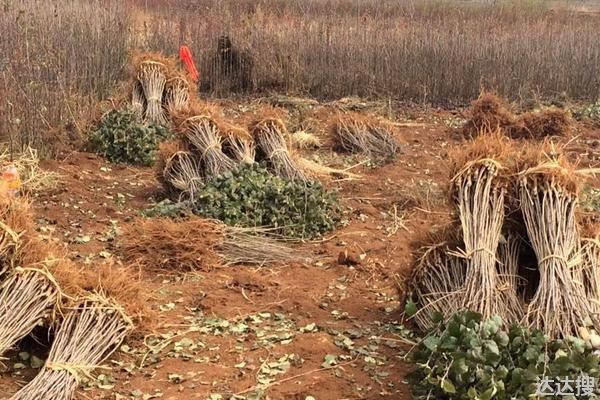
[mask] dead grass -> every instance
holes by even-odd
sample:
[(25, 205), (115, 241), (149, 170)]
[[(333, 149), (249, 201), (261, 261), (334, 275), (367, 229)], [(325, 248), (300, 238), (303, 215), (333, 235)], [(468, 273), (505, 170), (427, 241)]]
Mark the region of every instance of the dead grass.
[(468, 137), (476, 137), (482, 134), (495, 132), (502, 130), (510, 129), (515, 124), (515, 117), (507, 103), (494, 93), (488, 92), (484, 92), (472, 103), (468, 113), (468, 119), (463, 128), (464, 134)]
[(542, 139), (548, 137), (567, 137), (571, 134), (573, 122), (568, 112), (562, 109), (554, 108), (549, 108), (541, 111), (525, 113), (519, 116), (515, 124), (509, 131), (509, 135), (515, 138)]

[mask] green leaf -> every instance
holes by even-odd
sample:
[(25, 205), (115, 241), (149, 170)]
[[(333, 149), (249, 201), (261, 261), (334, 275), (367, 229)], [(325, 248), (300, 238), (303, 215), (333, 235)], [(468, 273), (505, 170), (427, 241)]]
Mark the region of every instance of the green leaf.
[(441, 383), (441, 387), (444, 392), (450, 394), (454, 394), (456, 393), (456, 389), (454, 385), (451, 381), (447, 379), (443, 379)]

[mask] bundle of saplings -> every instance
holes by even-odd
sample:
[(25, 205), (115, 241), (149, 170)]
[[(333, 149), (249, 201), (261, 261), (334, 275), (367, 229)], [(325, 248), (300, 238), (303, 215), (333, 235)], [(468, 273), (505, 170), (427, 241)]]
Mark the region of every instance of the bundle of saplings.
[[(447, 323), (439, 322), (436, 328), (415, 348), (409, 357), (418, 366), (408, 377), (414, 399), (447, 399), (466, 400), (470, 399), (503, 400), (540, 398), (538, 391), (543, 390), (549, 395), (559, 390), (557, 379), (572, 379), (572, 389), (569, 393), (576, 395), (575, 381), (587, 377), (596, 381), (600, 378), (599, 359), (588, 342), (572, 337), (562, 340), (549, 339), (541, 330), (531, 330), (516, 324), (507, 329), (498, 316), (485, 321), (480, 314), (466, 311), (456, 314)], [(567, 398), (597, 398), (598, 390), (592, 387), (593, 395), (571, 396)], [(551, 381), (549, 388), (540, 388), (539, 383), (545, 377)]]
[(259, 164), (241, 164), (233, 170), (209, 181), (194, 197), (194, 212), (199, 215), (218, 219), (231, 226), (255, 227), (272, 227), (274, 233), (301, 238), (313, 238), (333, 229), (339, 221), (340, 208), (335, 193), (326, 191), (319, 182), (296, 180), (286, 180), (272, 174)]
[(110, 161), (115, 163), (122, 162), (141, 165), (150, 165), (155, 161), (159, 144), (171, 135), (169, 128), (156, 124), (143, 122), (134, 110), (122, 109), (120, 110), (112, 110), (103, 116), (95, 130), (91, 133), (89, 140), (91, 148), (97, 153), (105, 157)]

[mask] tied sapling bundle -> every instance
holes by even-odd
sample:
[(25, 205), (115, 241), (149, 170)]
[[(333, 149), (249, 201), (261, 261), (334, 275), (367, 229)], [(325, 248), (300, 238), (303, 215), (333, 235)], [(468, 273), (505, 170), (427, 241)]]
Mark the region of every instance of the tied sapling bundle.
[(420, 308), (413, 317), (417, 325), (424, 331), (429, 331), (435, 321), (435, 314), (442, 315), (445, 319), (450, 317), (452, 313), (456, 312), (462, 308), (462, 288), (465, 277), (465, 260), (449, 252), (446, 242), (428, 248), (420, 258), (411, 279), (410, 284), (414, 300)]
[(213, 119), (207, 116), (195, 116), (185, 120), (183, 126), (185, 138), (198, 155), (203, 167), (205, 176), (210, 177), (215, 177), (233, 169), (237, 164), (222, 151), (222, 138), (218, 126)]
[(46, 363), (37, 376), (28, 384), (16, 393), (10, 400), (37, 400), (41, 399), (64, 400), (72, 400), (78, 386), (84, 378), (90, 378), (93, 371), (114, 352), (133, 328), (133, 323), (118, 304), (100, 294), (93, 294), (80, 302), (78, 306), (69, 311), (62, 322), (55, 337)]
[(199, 161), (194, 154), (184, 151), (178, 151), (171, 156), (167, 161), (162, 173), (162, 180), (171, 188), (180, 195), (186, 196), (193, 201), (194, 195), (201, 189), (204, 184), (204, 180), (201, 174), (201, 166)]
[(598, 318), (594, 315), (582, 283), (573, 279), (573, 271), (580, 266), (581, 258), (576, 218), (576, 211), (578, 198), (575, 172), (560, 164), (561, 159), (554, 159), (523, 171), (520, 180), (520, 202), (529, 238), (538, 261), (540, 280), (537, 290), (527, 309), (526, 318), (530, 326), (543, 330), (549, 337), (565, 337), (578, 334), (580, 327), (592, 324), (598, 328)]
[(453, 180), (455, 199), (462, 228), (465, 251), (462, 255), (466, 260), (467, 267), (465, 283), (464, 302), (463, 306), (481, 314), (487, 319), (495, 315), (501, 316), (504, 320), (508, 320), (513, 311), (509, 309), (498, 294), (498, 279), (496, 267), (496, 255), (504, 219), (504, 208), (505, 188), (499, 181), (500, 164), (492, 158), (469, 161), (456, 176)]
[(18, 267), (4, 281), (0, 287), (0, 356), (10, 349), (20, 340), (29, 334), (37, 327), (42, 325), (43, 321), (48, 318), (59, 301), (60, 290), (51, 275), (46, 271), (41, 269), (23, 268)]
[(240, 163), (251, 164), (255, 163), (255, 147), (251, 136), (246, 129), (240, 128), (224, 121), (219, 121), (219, 129), (223, 137), (223, 152), (232, 159)]
[(586, 238), (582, 239), (582, 244), (581, 248), (582, 254), (582, 276), (586, 295), (590, 302), (591, 310), (596, 314), (600, 314), (600, 240), (596, 237), (594, 238)]
[(180, 77), (175, 77), (166, 82), (165, 99), (166, 108), (169, 114), (172, 115), (179, 113), (188, 108), (190, 100), (190, 88), (188, 82), (184, 79)]
[(261, 157), (266, 160), (272, 172), (276, 175), (289, 180), (307, 180), (306, 176), (292, 158), (286, 142), (287, 130), (284, 124), (280, 119), (274, 118), (266, 118), (255, 125), (253, 131), (253, 135)]
[(519, 256), (521, 243), (521, 239), (515, 234), (510, 233), (501, 237), (498, 248), (497, 266), (498, 278), (498, 289), (499, 295), (504, 303), (508, 304), (507, 313), (507, 323), (519, 323), (523, 316), (523, 308), (518, 296), (518, 283), (519, 277), (518, 273), (519, 267)]
[(154, 61), (145, 61), (140, 64), (137, 78), (142, 87), (144, 95), (146, 101), (145, 120), (160, 125), (165, 125), (167, 122), (163, 106), (163, 94), (166, 83), (166, 71), (165, 67), (162, 63)]
[(144, 90), (142, 85), (139, 80), (136, 80), (133, 85), (131, 97), (131, 108), (136, 117), (142, 120), (144, 116), (144, 112), (146, 109), (146, 100), (144, 96)]

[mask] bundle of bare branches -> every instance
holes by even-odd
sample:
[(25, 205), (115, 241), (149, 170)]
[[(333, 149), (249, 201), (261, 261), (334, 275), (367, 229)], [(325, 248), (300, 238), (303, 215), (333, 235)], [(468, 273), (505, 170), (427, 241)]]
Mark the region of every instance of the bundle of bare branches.
[(178, 196), (181, 201), (183, 197), (188, 198), (193, 200), (195, 193), (200, 190), (204, 183), (200, 161), (198, 157), (185, 148), (180, 141), (172, 141), (170, 142), (164, 142), (159, 148), (159, 155), (156, 167), (157, 178), (170, 195)]
[(135, 114), (138, 118), (143, 119), (145, 111), (147, 107), (147, 103), (144, 94), (144, 90), (142, 84), (138, 79), (134, 81), (131, 96), (131, 108)]
[(362, 153), (369, 157), (389, 159), (394, 157), (400, 148), (400, 144), (393, 134), (393, 124), (374, 117), (353, 113), (347, 113), (345, 114), (338, 114), (331, 127), (332, 135), (338, 149), (354, 153)]
[(240, 163), (253, 164), (256, 158), (254, 143), (252, 137), (246, 129), (238, 127), (225, 121), (218, 121), (218, 127), (223, 139), (223, 152), (232, 159)]
[(410, 288), (416, 302), (421, 307), (413, 317), (420, 329), (427, 331), (433, 326), (435, 313), (447, 318), (463, 308), (463, 286), (465, 278), (466, 267), (464, 258), (455, 256), (449, 249), (447, 242), (428, 247), (418, 261), (410, 281)]
[(510, 319), (506, 321), (508, 324), (520, 322), (523, 316), (523, 307), (519, 299), (518, 293), (519, 277), (519, 258), (521, 242), (521, 238), (515, 234), (509, 233), (501, 237), (498, 248), (497, 267), (498, 277), (497, 286), (498, 295), (502, 298), (502, 302), (508, 305), (507, 312), (507, 317)]
[(581, 247), (582, 257), (582, 278), (586, 295), (589, 300), (592, 311), (596, 314), (600, 315), (600, 240), (596, 237), (591, 238), (583, 238)]
[(146, 109), (144, 115), (145, 120), (151, 122), (162, 125), (167, 123), (165, 112), (163, 108), (163, 94), (166, 82), (166, 66), (160, 62), (147, 60), (141, 63), (139, 67), (137, 78), (142, 87), (146, 104)]
[(303, 172), (297, 165), (292, 157), (286, 141), (288, 134), (284, 123), (279, 119), (270, 117), (257, 122), (252, 129), (254, 139), (259, 151), (259, 156), (263, 159), (267, 161), (269, 167), (273, 173), (285, 179), (294, 180), (306, 180), (307, 178)]
[(54, 308), (59, 301), (59, 294), (60, 290), (49, 272), (41, 269), (28, 269), (18, 268), (7, 277), (0, 287), (0, 356), (11, 348), (20, 340), (29, 334), (36, 327), (42, 325), (44, 321), (50, 317)]
[(222, 151), (222, 138), (216, 122), (211, 117), (199, 115), (186, 119), (182, 125), (183, 133), (190, 146), (198, 156), (203, 168), (204, 174), (206, 177), (218, 176), (233, 169), (237, 164)]
[(520, 177), (520, 194), (521, 206), (529, 238), (537, 258), (540, 275), (540, 282), (537, 290), (527, 309), (526, 319), (532, 327), (541, 329), (551, 337), (564, 337), (578, 334), (580, 327), (592, 324), (598, 328), (598, 317), (594, 314), (582, 283), (573, 279), (573, 269), (578, 267), (581, 261), (576, 215), (578, 185), (575, 173), (561, 158), (557, 157), (525, 170)]
[(190, 90), (189, 83), (182, 77), (177, 76), (172, 78), (166, 82), (165, 95), (164, 103), (169, 115), (174, 115), (183, 111), (189, 107), (190, 99)]
[(89, 295), (67, 314), (56, 335), (46, 363), (37, 376), (28, 384), (16, 393), (10, 400), (37, 400), (42, 399), (65, 400), (72, 400), (78, 386), (84, 378), (90, 378), (92, 371), (117, 349), (126, 336), (133, 328), (133, 324), (120, 305), (98, 293)]

